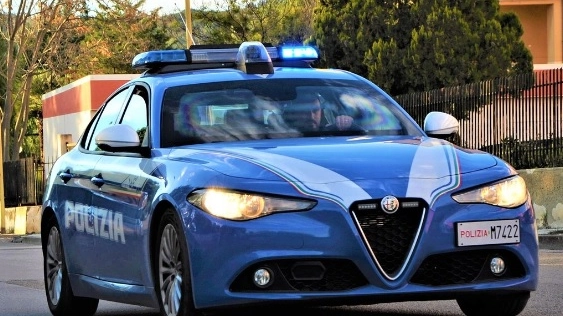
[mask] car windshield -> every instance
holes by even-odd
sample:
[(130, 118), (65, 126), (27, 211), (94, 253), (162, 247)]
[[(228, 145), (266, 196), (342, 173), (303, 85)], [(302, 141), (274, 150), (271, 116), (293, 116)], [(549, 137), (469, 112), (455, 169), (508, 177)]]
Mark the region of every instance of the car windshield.
[(354, 80), (300, 79), (258, 79), (252, 80), (192, 84), (168, 88), (165, 92), (162, 105), (161, 134), (162, 147), (176, 146), (189, 144), (259, 139), (357, 135), (404, 135), (421, 136), (421, 132), (417, 125), (385, 95), (366, 83)]

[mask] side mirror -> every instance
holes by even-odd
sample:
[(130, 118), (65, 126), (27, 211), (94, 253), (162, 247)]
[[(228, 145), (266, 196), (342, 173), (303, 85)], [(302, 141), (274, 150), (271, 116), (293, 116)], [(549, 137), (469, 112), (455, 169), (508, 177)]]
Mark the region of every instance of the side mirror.
[(97, 146), (104, 151), (117, 152), (139, 152), (140, 146), (140, 140), (138, 134), (131, 126), (123, 124), (116, 125), (113, 125), (106, 128), (99, 132), (95, 139)]
[(456, 133), (459, 129), (459, 123), (457, 119), (451, 115), (441, 112), (431, 112), (425, 117), (424, 124), (424, 130), (428, 136), (440, 138), (446, 138), (451, 135)]

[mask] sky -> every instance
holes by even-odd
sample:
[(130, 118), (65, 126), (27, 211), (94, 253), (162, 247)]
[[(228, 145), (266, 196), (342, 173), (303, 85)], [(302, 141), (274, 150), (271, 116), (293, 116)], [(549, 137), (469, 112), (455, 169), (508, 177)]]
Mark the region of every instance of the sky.
[[(185, 0), (146, 0), (144, 6), (147, 11), (151, 11), (161, 6), (161, 13), (169, 13), (180, 12), (184, 10), (186, 2)], [(196, 8), (202, 5), (205, 0), (190, 0), (190, 4), (192, 8)]]

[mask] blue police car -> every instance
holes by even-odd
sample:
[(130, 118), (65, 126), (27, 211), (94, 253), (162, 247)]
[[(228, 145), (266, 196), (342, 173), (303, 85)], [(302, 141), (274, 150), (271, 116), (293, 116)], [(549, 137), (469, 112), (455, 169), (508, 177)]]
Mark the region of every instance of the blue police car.
[(364, 78), (348, 71), (311, 68), (311, 62), (318, 58), (316, 49), (304, 46), (278, 47), (249, 41), (241, 45), (193, 46), (188, 50), (152, 51), (136, 55), (132, 67), (146, 71), (114, 92), (94, 116), (74, 149), (62, 156), (51, 169), (43, 203), (41, 229), (47, 303), (53, 315), (94, 315), (100, 299), (158, 308), (162, 315), (196, 315), (214, 310), (263, 304), (308, 302), (320, 305), (372, 304), (382, 302), (455, 299), (466, 315), (519, 315), (538, 283), (538, 244), (534, 212), (525, 182), (509, 164), (484, 152), (459, 148), (445, 139), (458, 131), (458, 121), (447, 113), (429, 112), (422, 128), (385, 92)]

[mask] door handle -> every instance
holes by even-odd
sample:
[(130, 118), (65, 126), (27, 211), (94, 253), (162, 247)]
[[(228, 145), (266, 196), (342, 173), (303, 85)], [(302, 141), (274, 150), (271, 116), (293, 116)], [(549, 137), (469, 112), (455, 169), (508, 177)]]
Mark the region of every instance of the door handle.
[(67, 169), (67, 170), (60, 173), (59, 176), (59, 177), (65, 184), (73, 177), (71, 171), (70, 173), (70, 169)]
[(99, 174), (91, 178), (91, 182), (99, 188), (105, 184), (105, 182), (100, 172)]

